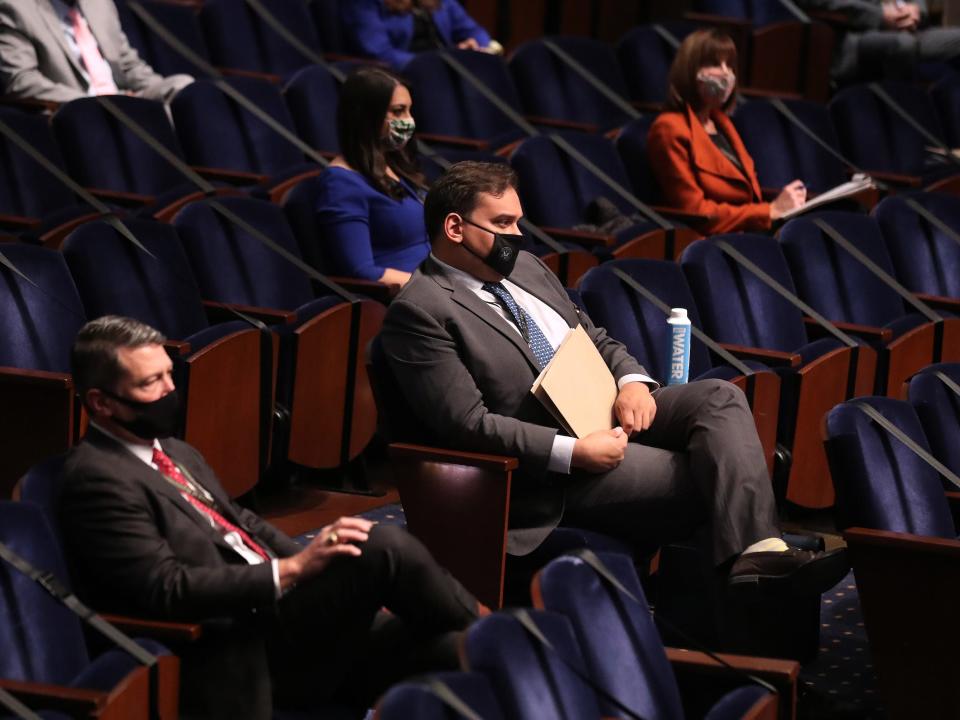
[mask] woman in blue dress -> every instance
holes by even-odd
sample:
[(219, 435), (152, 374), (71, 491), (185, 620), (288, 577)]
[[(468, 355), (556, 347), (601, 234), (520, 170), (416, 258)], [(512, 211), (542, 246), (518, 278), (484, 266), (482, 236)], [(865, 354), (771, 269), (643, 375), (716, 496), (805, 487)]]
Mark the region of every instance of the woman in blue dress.
[(397, 76), (381, 68), (362, 68), (349, 76), (341, 89), (337, 118), (341, 154), (335, 158), (321, 176), (317, 210), (317, 219), (328, 269), (332, 274), (403, 285), (430, 250), (422, 210), (424, 179), (418, 168), (414, 151), (408, 144), (415, 130), (409, 90)]

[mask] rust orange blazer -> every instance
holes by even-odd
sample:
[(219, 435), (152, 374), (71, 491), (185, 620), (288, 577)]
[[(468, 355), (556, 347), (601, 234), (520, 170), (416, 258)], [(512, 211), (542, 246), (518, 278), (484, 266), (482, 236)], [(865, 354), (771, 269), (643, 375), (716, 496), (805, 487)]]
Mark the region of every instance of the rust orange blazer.
[(685, 112), (664, 112), (655, 120), (648, 134), (647, 150), (651, 169), (659, 185), (666, 205), (688, 212), (706, 216), (709, 220), (696, 229), (709, 234), (746, 230), (752, 231), (770, 229), (769, 204), (763, 201), (753, 162), (732, 123), (725, 113), (716, 110), (711, 116), (718, 130), (725, 135), (744, 169), (743, 173), (717, 148), (688, 105)]

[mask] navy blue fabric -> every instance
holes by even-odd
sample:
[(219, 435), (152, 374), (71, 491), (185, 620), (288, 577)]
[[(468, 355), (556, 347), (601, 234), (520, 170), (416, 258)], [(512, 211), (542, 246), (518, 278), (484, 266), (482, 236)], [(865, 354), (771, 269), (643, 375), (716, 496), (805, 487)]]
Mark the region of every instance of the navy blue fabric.
[[(940, 372), (960, 385), (960, 363), (936, 363), (928, 366), (912, 377), (908, 385), (908, 400), (916, 412), (928, 441), (933, 455), (956, 474), (960, 475), (960, 445), (957, 441), (960, 436), (960, 397), (935, 375)], [(952, 485), (948, 489), (956, 490)]]
[[(929, 163), (925, 149), (930, 142), (884, 104), (865, 84), (846, 88), (838, 92), (830, 102), (830, 111), (841, 147), (845, 155), (858, 166), (870, 170), (895, 172), (913, 175), (929, 175), (933, 169)], [(943, 138), (944, 134), (932, 102), (924, 90), (909, 84), (888, 82), (881, 84), (891, 97), (936, 137)]]
[(413, 681), (396, 684), (379, 700), (377, 716), (381, 720), (458, 720), (463, 716), (442, 701), (426, 687), (426, 682), (433, 679), (441, 682), (449, 688), (457, 698), (484, 720), (499, 720), (504, 717), (488, 680), (482, 674), (469, 672), (448, 672), (434, 674), (424, 678), (422, 682)]
[[(83, 98), (61, 106), (52, 119), (53, 130), (71, 176), (86, 187), (153, 195), (184, 184), (183, 176), (143, 141), (100, 106), (97, 98)], [(176, 156), (183, 158), (183, 153), (171, 126), (162, 102), (115, 94), (108, 99)]]
[[(156, 34), (128, 8), (125, 2), (117, 2), (116, 6), (124, 32), (129, 42), (157, 73), (164, 76), (181, 73), (197, 76), (202, 75), (201, 69), (182, 56)], [(197, 7), (189, 5), (153, 0), (141, 0), (142, 7), (195, 54), (210, 64), (210, 57), (200, 24)]]
[(66, 373), (70, 372), (70, 349), (77, 332), (86, 320), (80, 298), (63, 256), (58, 252), (44, 248), (22, 244), (3, 244), (2, 252), (32, 283), (24, 280), (4, 267), (0, 269), (0, 338), (0, 366)]
[(523, 628), (517, 619), (505, 613), (497, 613), (478, 620), (467, 631), (464, 647), (468, 669), (484, 674), (492, 685), (506, 717), (533, 718), (540, 720), (564, 720), (571, 717), (580, 720), (600, 719), (600, 710), (592, 689), (581, 680), (560, 657), (582, 671), (586, 669), (577, 640), (568, 619), (559, 614), (542, 611), (529, 611), (531, 617), (556, 652), (545, 651)]
[(656, 116), (648, 115), (632, 121), (622, 128), (616, 139), (616, 147), (631, 182), (632, 190), (637, 197), (649, 202), (657, 202), (660, 198), (660, 192), (658, 184), (651, 170), (647, 153), (647, 135)]
[[(751, 100), (739, 104), (731, 118), (755, 165), (760, 186), (779, 188), (796, 179), (801, 179), (812, 192), (821, 193), (846, 181), (845, 168), (841, 162), (822, 148), (765, 100)], [(785, 104), (798, 119), (832, 147), (839, 149), (839, 145), (829, 112), (825, 106), (805, 100), (784, 100)]]
[[(628, 120), (630, 116), (598, 91), (578, 73), (557, 56), (540, 40), (532, 40), (523, 44), (513, 52), (509, 61), (509, 67), (525, 112), (531, 115), (593, 124), (602, 129), (612, 128)], [(628, 94), (627, 86), (612, 48), (606, 43), (592, 38), (571, 36), (553, 36), (548, 39), (621, 97), (626, 98)]]
[[(645, 103), (663, 103), (668, 99), (668, 73), (677, 50), (656, 32), (652, 25), (641, 25), (630, 30), (618, 42), (616, 50), (618, 58), (628, 89), (630, 99)], [(659, 24), (679, 41), (696, 29), (696, 25), (687, 21), (666, 21)]]
[(833, 320), (881, 327), (892, 323), (907, 314), (904, 301), (866, 267), (827, 236), (813, 221), (818, 218), (830, 225), (889, 275), (894, 275), (893, 265), (876, 221), (865, 215), (841, 212), (823, 212), (800, 217), (790, 221), (781, 229), (778, 238), (800, 297), (820, 313)]
[[(249, 7), (244, 0), (204, 0), (201, 11), (201, 19), (211, 56), (217, 66), (284, 75), (289, 74), (311, 63), (310, 59), (277, 33)], [(318, 55), (322, 52), (321, 43), (304, 0), (270, 0), (265, 6), (274, 17), (304, 45)]]
[(879, 225), (899, 281), (914, 292), (960, 298), (960, 245), (908, 206), (905, 200), (912, 199), (960, 234), (960, 204), (955, 196), (935, 193), (916, 192), (888, 196), (875, 207), (873, 215)]
[(827, 416), (827, 452), (837, 496), (837, 515), (838, 527), (856, 526), (912, 534), (955, 539), (957, 534), (938, 473), (855, 406), (854, 402), (867, 402), (923, 448), (930, 449), (915, 411), (908, 402), (883, 397), (870, 397), (853, 400), (833, 408)]
[[(226, 95), (209, 80), (198, 80), (180, 91), (170, 105), (174, 123), (187, 160), (195, 165), (271, 175), (305, 163), (304, 157), (300, 150)], [(258, 78), (234, 77), (226, 80), (233, 87), (288, 130), (295, 132), (292, 119), (277, 86)]]
[(738, 720), (744, 717), (753, 706), (761, 699), (768, 694), (765, 689), (757, 685), (751, 685), (738, 688), (729, 692), (714, 704), (709, 713), (705, 716), (703, 720)]
[(283, 90), (283, 96), (289, 110), (297, 135), (318, 151), (336, 154), (339, 150), (336, 119), (339, 96), (339, 84), (325, 67), (314, 65), (302, 69), (292, 76)]
[(755, 26), (760, 26), (777, 22), (794, 21), (798, 19), (778, 2), (767, 0), (697, 0), (694, 4), (696, 11), (721, 16), (738, 18), (752, 21)]
[(940, 121), (945, 133), (945, 139), (949, 147), (955, 148), (960, 147), (960, 73), (953, 72), (938, 82), (929, 90), (929, 94), (935, 105)]
[(129, 219), (126, 224), (154, 258), (138, 249), (105, 221), (97, 221), (81, 226), (67, 237), (62, 249), (89, 317), (116, 314), (133, 317), (158, 329), (170, 338), (183, 339), (208, 327), (199, 289), (194, 279), (186, 256), (179, 244), (177, 233), (173, 226), (145, 220)]
[[(404, 66), (404, 75), (409, 79), (418, 127), (421, 132), (486, 140), (498, 147), (523, 135), (513, 122), (494, 106), (467, 81), (462, 79), (445, 63), (437, 52), (422, 52)], [(500, 57), (479, 52), (451, 50), (453, 56), (510, 107), (521, 114), (519, 97), (504, 61)]]
[(36, 505), (44, 512), (49, 522), (54, 535), (59, 543), (59, 530), (55, 521), (54, 503), (58, 489), (60, 475), (67, 454), (61, 454), (46, 459), (32, 466), (20, 480), (19, 484), (21, 500)]
[(311, 177), (298, 183), (288, 191), (282, 201), (282, 207), (291, 230), (295, 236), (300, 253), (304, 260), (321, 272), (329, 273), (329, 261), (323, 252), (324, 244), (318, 241), (320, 237), (320, 227), (316, 215), (317, 198), (320, 191), (320, 177)]
[[(119, 649), (111, 649), (100, 654), (70, 682), (70, 686), (107, 692), (111, 690), (131, 672), (141, 666), (139, 662), (127, 653)], [(170, 655), (169, 650), (158, 642), (148, 639), (136, 638), (136, 643), (149, 653), (156, 655)]]
[(346, 44), (340, 24), (340, 0), (313, 0), (308, 3), (318, 37), (325, 52), (342, 54), (346, 52)]
[[(571, 556), (558, 557), (541, 570), (538, 577), (540, 593), (545, 609), (558, 613), (570, 619), (590, 677), (599, 685), (644, 718), (651, 720), (682, 720), (683, 711), (676, 681), (630, 556), (602, 553), (599, 558), (618, 580), (640, 601), (641, 605), (635, 603), (599, 576), (594, 569), (578, 558)], [(624, 717), (622, 712), (605, 700), (598, 698), (604, 716)]]

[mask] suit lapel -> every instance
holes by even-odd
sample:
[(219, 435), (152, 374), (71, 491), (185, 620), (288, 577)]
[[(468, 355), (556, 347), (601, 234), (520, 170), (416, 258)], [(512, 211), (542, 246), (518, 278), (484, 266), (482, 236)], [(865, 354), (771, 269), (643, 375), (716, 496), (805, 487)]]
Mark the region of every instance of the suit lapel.
[(67, 43), (59, 16), (53, 7), (49, 0), (38, 0), (37, 5), (38, 11), (43, 19), (56, 43), (60, 46), (64, 54), (77, 76), (79, 81), (83, 84), (84, 71), (80, 63)]
[[(747, 178), (715, 145), (692, 109), (688, 105), (687, 110), (687, 120), (689, 124), (691, 135), (692, 162), (701, 170), (724, 178), (742, 185), (751, 185)], [(715, 113), (713, 117), (715, 123), (721, 127), (724, 132), (730, 129), (729, 123), (725, 124), (718, 117), (719, 113)], [(730, 132), (725, 132), (725, 136), (730, 140)], [(743, 161), (738, 152), (738, 157)]]

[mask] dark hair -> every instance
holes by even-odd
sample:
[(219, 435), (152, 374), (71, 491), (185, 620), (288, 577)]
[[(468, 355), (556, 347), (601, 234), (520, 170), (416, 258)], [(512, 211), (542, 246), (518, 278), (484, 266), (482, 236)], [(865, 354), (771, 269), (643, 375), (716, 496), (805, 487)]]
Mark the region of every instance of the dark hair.
[(88, 322), (80, 329), (71, 349), (71, 365), (74, 383), (83, 399), (88, 389), (98, 388), (114, 390), (124, 371), (117, 354), (118, 348), (135, 348), (147, 345), (165, 343), (166, 337), (151, 326), (131, 318), (107, 315)]
[(385, 5), (390, 12), (399, 13), (406, 13), (417, 7), (432, 13), (438, 9), (442, 0), (385, 0)]
[(471, 161), (463, 161), (453, 165), (434, 183), (426, 197), (424, 205), (425, 224), (428, 236), (432, 241), (438, 238), (445, 219), (451, 213), (456, 213), (462, 216), (468, 215), (476, 206), (481, 192), (500, 198), (508, 188), (517, 188), (518, 178), (514, 170), (506, 163), (491, 163)]
[[(697, 75), (701, 68), (720, 64), (725, 61), (732, 69), (737, 70), (737, 49), (731, 37), (719, 30), (710, 28), (696, 31), (686, 37), (679, 48), (670, 69), (668, 77), (668, 97), (665, 104), (667, 109), (673, 111), (683, 111), (688, 104), (694, 111), (698, 111), (704, 106), (698, 88)], [(722, 109), (726, 112), (736, 103), (736, 93), (733, 93)]]
[(425, 182), (417, 163), (413, 140), (400, 150), (388, 150), (382, 142), (382, 128), (394, 90), (399, 83), (409, 88), (405, 82), (391, 72), (381, 68), (363, 67), (350, 74), (341, 88), (337, 112), (338, 137), (341, 151), (348, 165), (363, 175), (379, 190), (387, 195), (399, 199), (407, 194), (387, 177), (386, 170), (388, 165), (399, 175), (417, 186), (423, 186)]

